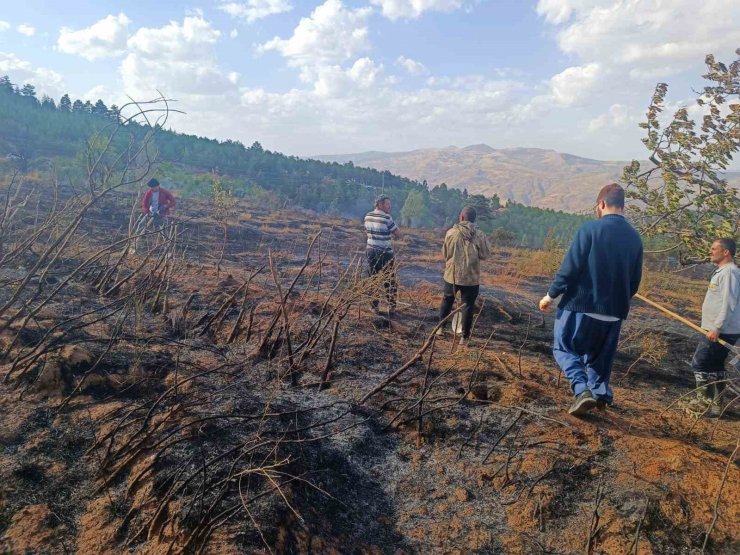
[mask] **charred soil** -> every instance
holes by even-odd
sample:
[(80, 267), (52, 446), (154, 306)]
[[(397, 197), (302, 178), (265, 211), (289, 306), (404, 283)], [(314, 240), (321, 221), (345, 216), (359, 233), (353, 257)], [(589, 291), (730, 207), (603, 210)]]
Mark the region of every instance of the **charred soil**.
[[(204, 203), (185, 207), (164, 237), (154, 232), (137, 242), (129, 237), (130, 194), (104, 198), (82, 221), (74, 237), (53, 261), (39, 254), (60, 231), (55, 223), (26, 248), (22, 243), (39, 225), (31, 213), (5, 230), (0, 277), (2, 383), (0, 392), (0, 535), (6, 552), (20, 553), (739, 553), (740, 477), (735, 457), (740, 430), (734, 392), (721, 419), (695, 419), (685, 416), (678, 401), (692, 389), (688, 364), (696, 337), (637, 304), (624, 330), (613, 376), (615, 406), (579, 420), (566, 414), (571, 392), (550, 357), (552, 316), (537, 312), (536, 302), (549, 281), (540, 271), (527, 272), (513, 249), (498, 249), (487, 262), (471, 346), (433, 335), (441, 292), (440, 233), (410, 231), (397, 247), (400, 281), (399, 310), (391, 316), (371, 310), (370, 299), (382, 295), (382, 281), (364, 276), (363, 237), (355, 222), (338, 220), (334, 226), (320, 226), (310, 214), (288, 211), (270, 213), (242, 204), (229, 232), (220, 269), (214, 268), (223, 236)], [(650, 293), (696, 317), (702, 286), (694, 282), (683, 299), (654, 281)]]

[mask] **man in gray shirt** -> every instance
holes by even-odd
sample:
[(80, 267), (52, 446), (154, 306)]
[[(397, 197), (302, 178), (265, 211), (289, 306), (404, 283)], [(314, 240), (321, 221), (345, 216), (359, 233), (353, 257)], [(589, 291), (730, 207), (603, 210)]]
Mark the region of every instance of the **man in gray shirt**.
[(717, 342), (719, 337), (733, 346), (740, 338), (740, 271), (734, 262), (736, 251), (736, 243), (734, 239), (722, 238), (714, 241), (710, 250), (710, 261), (718, 266), (712, 275), (702, 307), (702, 321), (701, 326), (706, 332), (706, 336), (700, 340), (691, 363), (696, 381), (697, 395), (687, 406), (688, 413), (698, 417), (704, 414), (718, 417), (721, 413), (721, 398), (725, 385), (724, 363), (729, 353), (728, 349)]

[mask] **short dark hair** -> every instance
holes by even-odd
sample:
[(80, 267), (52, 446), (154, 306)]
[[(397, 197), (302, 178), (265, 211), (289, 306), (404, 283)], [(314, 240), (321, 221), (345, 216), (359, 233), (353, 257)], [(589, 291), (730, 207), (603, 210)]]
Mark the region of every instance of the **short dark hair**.
[(608, 207), (615, 208), (624, 209), (625, 201), (625, 193), (623, 188), (617, 183), (612, 183), (603, 187), (600, 191), (597, 197), (597, 203), (604, 201)]
[(477, 212), (473, 206), (465, 206), (461, 211), (460, 215), (464, 218), (464, 220), (472, 223), (476, 221), (477, 216)]
[(160, 185), (159, 181), (155, 178), (151, 178), (153, 179), (150, 179), (148, 183), (147, 182), (148, 187), (153, 187), (151, 188), (157, 187)]
[(731, 238), (720, 238), (715, 241), (719, 242), (722, 248), (729, 251), (731, 256), (734, 258), (736, 253), (736, 241)]
[(389, 196), (384, 194), (380, 194), (382, 195), (377, 196), (375, 200), (375, 207), (377, 207), (381, 204), (387, 200), (391, 200)]

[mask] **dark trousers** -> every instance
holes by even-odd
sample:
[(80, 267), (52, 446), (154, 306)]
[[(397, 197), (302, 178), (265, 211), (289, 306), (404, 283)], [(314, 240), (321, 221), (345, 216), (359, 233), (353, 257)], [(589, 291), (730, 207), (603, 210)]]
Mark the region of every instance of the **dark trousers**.
[[(395, 263), (393, 252), (387, 250), (368, 247), (366, 253), (368, 264), (368, 272), (371, 277), (376, 275), (382, 272), (384, 278), (383, 285), (390, 308), (394, 310), (396, 306), (397, 288), (397, 283)], [(379, 304), (378, 298), (372, 299), (372, 307), (377, 308)]]
[(456, 293), (460, 291), (461, 302), (465, 305), (462, 311), (462, 316), (463, 338), (466, 339), (470, 337), (475, 302), (479, 293), (479, 285), (466, 286), (462, 285), (454, 285), (445, 281), (444, 286), (443, 297), (439, 312), (439, 319), (440, 321), (447, 317), (450, 313), (454, 304)]
[[(702, 337), (697, 346), (691, 363), (694, 373), (697, 386), (722, 380), (725, 378), (724, 364), (730, 351), (728, 349), (717, 342), (711, 342), (706, 337)], [(720, 334), (719, 338), (734, 346), (740, 339), (740, 334)], [(723, 383), (719, 388), (719, 390), (725, 389)]]
[(569, 381), (573, 392), (577, 396), (588, 388), (595, 398), (611, 404), (613, 393), (609, 385), (611, 371), (621, 329), (621, 320), (609, 322), (589, 317), (586, 314), (559, 309), (555, 320), (553, 354), (556, 361)]
[(159, 233), (162, 237), (166, 239), (166, 229), (169, 223), (168, 217), (166, 215), (154, 214), (153, 213), (152, 218), (153, 224), (155, 228)]

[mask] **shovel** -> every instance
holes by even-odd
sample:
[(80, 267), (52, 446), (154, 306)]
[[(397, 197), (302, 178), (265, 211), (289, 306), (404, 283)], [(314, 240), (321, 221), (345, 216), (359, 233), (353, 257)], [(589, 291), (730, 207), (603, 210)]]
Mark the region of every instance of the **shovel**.
[[(685, 324), (703, 335), (706, 335), (706, 331), (692, 322), (673, 312), (659, 304), (639, 294), (633, 295), (640, 300), (657, 309), (669, 316)], [(718, 337), (717, 341), (735, 355), (730, 364), (734, 369), (740, 371), (740, 348), (734, 346), (726, 342), (726, 341)]]

